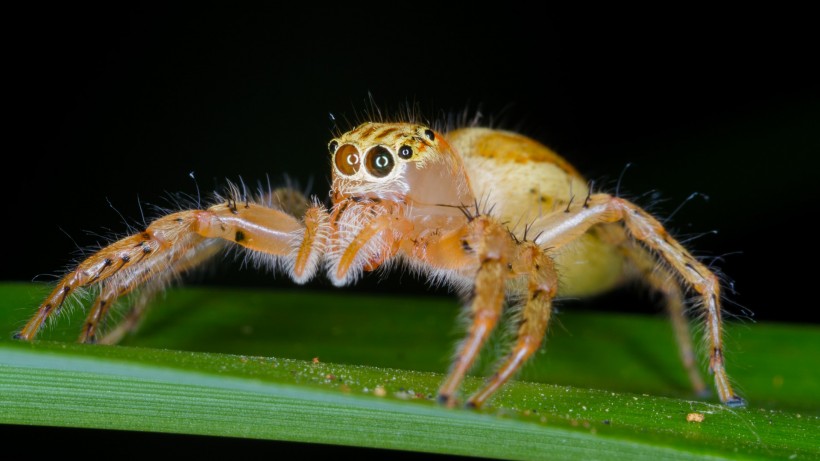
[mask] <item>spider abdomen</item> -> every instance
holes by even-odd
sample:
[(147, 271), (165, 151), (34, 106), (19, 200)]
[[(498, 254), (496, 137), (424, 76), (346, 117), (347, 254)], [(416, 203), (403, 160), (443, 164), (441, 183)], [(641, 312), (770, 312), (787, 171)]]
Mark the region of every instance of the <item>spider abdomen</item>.
[[(566, 160), (544, 145), (517, 133), (487, 128), (464, 128), (448, 133), (446, 137), (451, 146), (461, 154), (476, 197), (502, 222), (506, 222), (510, 229), (519, 239), (534, 238), (542, 229), (533, 226), (540, 217), (566, 208), (571, 201), (583, 202), (590, 192), (587, 182)], [(615, 247), (623, 241), (623, 233), (618, 229), (604, 230), (594, 228), (573, 243), (551, 253), (559, 273), (559, 296), (587, 296), (607, 291), (623, 280), (624, 257)]]

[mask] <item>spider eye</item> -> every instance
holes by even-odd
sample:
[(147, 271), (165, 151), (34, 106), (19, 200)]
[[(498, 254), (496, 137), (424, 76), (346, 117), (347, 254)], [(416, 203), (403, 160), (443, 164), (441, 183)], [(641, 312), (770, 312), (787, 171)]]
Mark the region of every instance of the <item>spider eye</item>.
[(404, 145), (399, 148), (398, 152), (398, 156), (403, 159), (407, 159), (411, 158), (413, 154), (413, 150), (410, 146), (406, 145)]
[(431, 129), (427, 129), (424, 132), (424, 134), (430, 141), (434, 141), (435, 139), (435, 134)]
[(395, 163), (393, 157), (388, 149), (382, 146), (375, 146), (369, 150), (367, 154), (366, 165), (367, 171), (372, 175), (379, 178), (387, 176), (394, 167)]
[(359, 170), (360, 164), (360, 156), (359, 152), (355, 146), (348, 144), (344, 144), (335, 151), (334, 160), (335, 165), (339, 172), (347, 176), (352, 176)]
[(331, 154), (335, 153), (335, 152), (338, 147), (338, 143), (336, 140), (332, 140), (328, 145), (328, 149)]

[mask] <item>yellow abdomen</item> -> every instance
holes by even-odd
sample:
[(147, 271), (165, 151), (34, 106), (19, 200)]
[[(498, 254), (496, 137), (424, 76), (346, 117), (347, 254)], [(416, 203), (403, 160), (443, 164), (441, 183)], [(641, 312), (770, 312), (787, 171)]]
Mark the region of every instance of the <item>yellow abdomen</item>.
[[(525, 227), (541, 216), (552, 213), (563, 212), (570, 200), (584, 201), (589, 191), (585, 179), (563, 158), (537, 141), (515, 133), (487, 128), (463, 128), (449, 133), (445, 136), (453, 148), (463, 157), (473, 191), (484, 208), (493, 207), (493, 215), (499, 217), (520, 238), (524, 237)], [(586, 296), (609, 290), (623, 279), (623, 256), (613, 244), (604, 241), (599, 231), (595, 229), (558, 252), (552, 253), (560, 275), (559, 296)], [(530, 230), (528, 236), (531, 240), (537, 230)]]

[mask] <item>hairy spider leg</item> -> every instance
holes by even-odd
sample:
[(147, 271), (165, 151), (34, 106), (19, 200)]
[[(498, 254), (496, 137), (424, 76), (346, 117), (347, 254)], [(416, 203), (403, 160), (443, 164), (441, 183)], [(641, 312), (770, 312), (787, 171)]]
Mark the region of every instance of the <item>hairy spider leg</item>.
[[(139, 283), (135, 282), (127, 285), (128, 292), (139, 287), (137, 295), (131, 302), (122, 320), (113, 328), (98, 339), (98, 328), (97, 323), (105, 322), (105, 313), (98, 314), (96, 310), (104, 296), (108, 284), (104, 285), (98, 298), (88, 316), (79, 342), (98, 342), (102, 344), (115, 344), (122, 340), (126, 335), (134, 332), (138, 327), (153, 298), (173, 281), (185, 273), (203, 265), (223, 250), (227, 242), (221, 240), (205, 239), (187, 252), (186, 256), (176, 261), (165, 270), (156, 272), (151, 278), (145, 277)], [(120, 294), (108, 300), (107, 309), (120, 297), (127, 293), (121, 290)], [(147, 276), (151, 274), (147, 271), (142, 271)]]
[[(108, 304), (110, 299), (121, 296), (156, 276), (164, 278), (175, 272), (175, 264), (204, 239), (224, 239), (261, 254), (283, 257), (292, 262), (292, 276), (297, 281), (304, 281), (316, 272), (318, 256), (322, 253), (326, 233), (320, 229), (328, 214), (321, 206), (315, 205), (308, 209), (304, 223), (282, 211), (249, 202), (238, 203), (232, 199), (204, 210), (188, 210), (170, 214), (153, 221), (145, 231), (114, 242), (80, 263), (76, 269), (65, 276), (40, 306), (35, 314), (15, 337), (24, 340), (33, 340), (46, 320), (59, 311), (68, 296), (79, 288), (103, 284), (100, 300)], [(92, 310), (92, 327), (86, 327), (86, 332), (93, 333), (97, 323), (105, 314), (108, 307), (102, 306)], [(94, 337), (85, 333), (80, 338)], [(190, 256), (197, 262), (196, 256)]]
[(546, 331), (551, 311), (551, 303), (557, 291), (557, 277), (552, 260), (534, 243), (518, 240), (500, 222), (489, 216), (471, 216), (464, 226), (448, 233), (417, 242), (416, 255), (435, 265), (457, 267), (464, 271), (475, 270), (473, 292), (469, 307), (472, 321), (465, 338), (460, 344), (448, 375), (438, 391), (438, 400), (451, 408), (457, 404), (456, 394), (464, 378), (472, 367), (488, 338), (499, 322), (504, 303), (508, 280), (527, 277), (526, 299), (521, 313), (517, 339), (508, 357), (480, 391), (468, 400), (468, 406), (479, 407), (491, 395), (516, 373), (526, 360), (539, 348)]
[(665, 308), (670, 318), (682, 362), (694, 392), (701, 397), (707, 397), (709, 393), (697, 365), (696, 355), (693, 345), (691, 331), (685, 308), (684, 296), (677, 278), (666, 268), (658, 263), (657, 259), (644, 248), (632, 243), (626, 242), (621, 246), (628, 261), (640, 274), (638, 278), (648, 285), (650, 289), (662, 295)]
[[(498, 323), (504, 304), (506, 282), (508, 270), (507, 265), (512, 259), (514, 241), (505, 228), (490, 217), (481, 216), (470, 219), (465, 226), (437, 242), (427, 242), (427, 248), (438, 246), (449, 248), (451, 253), (470, 253), (478, 266), (475, 278), (471, 306), (472, 323), (465, 339), (461, 342), (447, 377), (439, 389), (438, 400), (449, 407), (455, 406), (457, 390), (479, 354), (484, 344)], [(455, 235), (461, 243), (458, 247), (451, 245)], [(432, 253), (446, 256), (447, 250)]]
[(506, 382), (513, 377), (526, 361), (539, 349), (546, 334), (552, 311), (552, 301), (557, 293), (558, 276), (551, 258), (539, 247), (531, 242), (520, 242), (516, 250), (516, 255), (509, 268), (512, 274), (524, 274), (527, 278), (526, 301), (521, 310), (516, 342), (507, 358), (487, 382), (484, 387), (469, 398), (467, 406), (479, 407)]
[[(222, 251), (228, 243), (224, 240), (204, 239), (200, 243), (186, 252), (185, 256), (169, 265), (166, 271), (157, 271), (153, 276), (144, 280), (146, 283), (134, 283), (127, 289), (130, 291), (139, 286), (138, 294), (131, 303), (122, 320), (97, 341), (97, 323), (105, 322), (106, 312), (97, 311), (105, 306), (107, 312), (117, 298), (127, 294), (123, 291), (117, 297), (107, 299), (103, 305), (105, 287), (100, 294), (88, 316), (79, 342), (99, 342), (103, 344), (115, 344), (121, 341), (126, 335), (134, 332), (139, 326), (153, 298), (173, 281), (185, 273), (200, 267)], [(277, 187), (264, 191), (260, 191), (259, 198), (256, 202), (268, 207), (284, 211), (292, 216), (305, 216), (311, 204), (303, 193), (292, 187)], [(312, 218), (315, 213), (314, 209), (310, 215), (306, 216), (306, 232), (310, 232), (314, 227)], [(307, 237), (303, 242), (303, 246), (309, 245), (312, 239)], [(231, 191), (233, 195), (239, 195), (237, 191)]]
[(532, 226), (533, 230), (541, 233), (535, 242), (543, 247), (558, 248), (573, 241), (585, 233), (593, 226), (604, 223), (621, 222), (632, 236), (659, 256), (683, 282), (697, 292), (701, 299), (699, 306), (705, 315), (706, 336), (710, 346), (710, 370), (713, 374), (720, 401), (731, 407), (745, 406), (745, 401), (733, 392), (725, 367), (721, 326), (720, 281), (715, 274), (695, 258), (667, 232), (661, 223), (637, 206), (623, 199), (606, 194), (594, 194), (581, 204), (569, 207), (563, 212), (552, 213), (536, 220)]

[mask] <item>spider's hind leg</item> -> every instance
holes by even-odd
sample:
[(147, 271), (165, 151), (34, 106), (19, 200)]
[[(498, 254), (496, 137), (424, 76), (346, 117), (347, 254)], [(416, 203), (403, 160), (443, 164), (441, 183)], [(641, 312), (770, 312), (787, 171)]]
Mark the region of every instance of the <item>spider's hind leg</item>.
[(632, 242), (627, 242), (621, 245), (628, 261), (632, 266), (643, 283), (647, 284), (649, 288), (663, 296), (664, 306), (670, 318), (683, 365), (688, 375), (693, 391), (700, 397), (706, 397), (710, 395), (710, 391), (706, 386), (697, 365), (697, 361), (692, 339), (692, 334), (686, 312), (683, 292), (680, 287), (680, 283), (669, 270), (664, 267), (650, 252)]
[(582, 204), (567, 208), (564, 212), (550, 214), (538, 219), (536, 225), (544, 230), (536, 240), (542, 246), (557, 248), (575, 240), (594, 226), (606, 223), (620, 223), (632, 238), (654, 253), (679, 280), (680, 286), (691, 290), (699, 299), (698, 308), (704, 319), (704, 335), (709, 348), (709, 370), (713, 374), (715, 386), (721, 401), (729, 407), (744, 407), (747, 402), (733, 392), (726, 370), (722, 334), (723, 325), (721, 306), (721, 282), (718, 276), (699, 261), (667, 232), (659, 221), (634, 204), (623, 199), (605, 194), (593, 194)]

